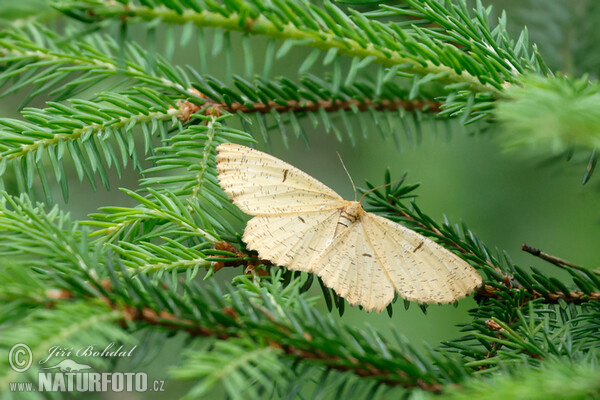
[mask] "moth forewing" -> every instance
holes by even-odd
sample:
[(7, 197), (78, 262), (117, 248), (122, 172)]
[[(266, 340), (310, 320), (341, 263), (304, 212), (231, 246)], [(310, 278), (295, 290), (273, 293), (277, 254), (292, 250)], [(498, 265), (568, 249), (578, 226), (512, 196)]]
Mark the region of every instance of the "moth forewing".
[(435, 242), (401, 225), (371, 213), (366, 213), (363, 220), (366, 235), (373, 244), (374, 249), (397, 291), (404, 299), (416, 301), (422, 303), (448, 303), (453, 302), (467, 295), (481, 284), (481, 277), (469, 264)]
[(339, 195), (322, 183), (289, 164), (262, 152), (240, 145), (229, 143), (225, 143), (217, 146), (217, 166), (219, 183), (234, 203), (244, 212), (251, 215), (279, 215), (283, 213), (303, 213), (340, 208), (344, 201)]

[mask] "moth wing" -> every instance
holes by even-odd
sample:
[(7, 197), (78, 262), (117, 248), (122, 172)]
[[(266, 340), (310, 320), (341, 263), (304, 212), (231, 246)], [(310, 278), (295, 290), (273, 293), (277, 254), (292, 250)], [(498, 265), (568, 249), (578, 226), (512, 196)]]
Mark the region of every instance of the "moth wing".
[(475, 269), (463, 260), (435, 242), (399, 224), (371, 213), (366, 213), (361, 218), (365, 233), (392, 284), (396, 290), (404, 299), (424, 303), (448, 303), (453, 302), (469, 294), (482, 283), (482, 279)]
[(312, 261), (332, 242), (340, 214), (338, 209), (325, 211), (302, 214), (286, 214), (274, 216), (258, 216), (251, 219), (248, 223), (244, 233), (243, 239), (247, 244), (249, 248), (258, 251), (260, 257), (271, 261), (277, 264), (286, 266), (292, 270), (311, 272)]
[(342, 207), (344, 200), (334, 191), (322, 183), (291, 165), (263, 152), (243, 146), (231, 143), (226, 143), (217, 146), (217, 162), (218, 176), (220, 185), (234, 203), (244, 212), (251, 215), (278, 215), (284, 213), (293, 213), (302, 214), (308, 212), (331, 210)]
[(381, 311), (393, 300), (395, 289), (380, 261), (377, 257), (372, 246), (366, 236), (361, 221), (357, 220), (337, 236), (334, 240), (313, 263), (311, 270), (321, 277), (325, 285), (333, 289), (340, 296), (344, 298), (352, 305), (358, 304), (362, 306), (368, 311)]

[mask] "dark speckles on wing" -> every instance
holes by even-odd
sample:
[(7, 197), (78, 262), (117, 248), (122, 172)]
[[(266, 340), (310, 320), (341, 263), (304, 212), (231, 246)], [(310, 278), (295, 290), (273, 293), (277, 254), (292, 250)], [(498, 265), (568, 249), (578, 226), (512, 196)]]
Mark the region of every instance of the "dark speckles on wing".
[(413, 253), (417, 252), (420, 248), (421, 249), (424, 244), (424, 241), (420, 241), (422, 242), (412, 250)]

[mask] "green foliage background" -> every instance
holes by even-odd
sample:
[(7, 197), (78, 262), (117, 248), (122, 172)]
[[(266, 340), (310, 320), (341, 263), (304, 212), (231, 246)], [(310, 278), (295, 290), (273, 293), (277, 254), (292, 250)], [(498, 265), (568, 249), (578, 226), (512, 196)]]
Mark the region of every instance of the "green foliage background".
[[(538, 152), (526, 147), (507, 148), (506, 125), (482, 121), (466, 127), (459, 121), (434, 121), (426, 115), (422, 123), (422, 143), (412, 143), (403, 137), (399, 150), (391, 139), (384, 140), (379, 133), (370, 132), (367, 139), (358, 136), (354, 147), (346, 137), (340, 142), (332, 133), (326, 133), (322, 125), (314, 127), (305, 124), (310, 146), (288, 134), (287, 147), (280, 136), (271, 134), (269, 144), (261, 142), (258, 147), (302, 169), (331, 187), (348, 200), (355, 195), (335, 153), (339, 152), (355, 182), (361, 187), (366, 179), (376, 185), (383, 183), (383, 171), (389, 167), (393, 179), (408, 171), (408, 182), (422, 184), (417, 192), (419, 207), (437, 222), (445, 217), (454, 222), (463, 221), (486, 244), (507, 251), (516, 265), (533, 266), (551, 275), (565, 278), (569, 274), (519, 249), (524, 242), (577, 264), (598, 269), (599, 191), (598, 176), (593, 176), (585, 186), (581, 184), (587, 158), (566, 161), (565, 157), (549, 162), (545, 148)], [(593, 17), (600, 22), (600, 14), (593, 2), (582, 2), (571, 10), (569, 2), (560, 0), (541, 2), (526, 1), (485, 2), (507, 11), (510, 30), (517, 32), (525, 25), (529, 26), (531, 40), (539, 44), (540, 51), (551, 70), (580, 75), (587, 72), (593, 81), (599, 73), (600, 36), (580, 21)], [(390, 324), (395, 325), (413, 345), (422, 348), (455, 338), (460, 334), (457, 324), (469, 322), (468, 310), (476, 305), (472, 298), (461, 300), (457, 308), (450, 305), (429, 307), (426, 314), (413, 305), (406, 312), (398, 303), (394, 309), (394, 318), (390, 319), (386, 313), (375, 315), (347, 307), (342, 319), (348, 325), (361, 327), (368, 323), (384, 336), (391, 337)], [(71, 190), (69, 204), (61, 203), (58, 186), (54, 188), (55, 198), (62, 208), (70, 211), (74, 219), (81, 219), (105, 205), (135, 206), (136, 202), (119, 191), (116, 187), (137, 188), (138, 173), (128, 168), (120, 180), (115, 176), (110, 177), (112, 190), (106, 191), (101, 187), (94, 193), (87, 182), (78, 182), (74, 171), (68, 171)], [(18, 5), (8, 2), (0, 4), (0, 13), (8, 26), (17, 14), (26, 19), (38, 12), (42, 21), (52, 19), (55, 13), (44, 1), (20, 1)], [(172, 52), (174, 64), (200, 66), (194, 40), (185, 47), (170, 47), (169, 36), (162, 36), (160, 29), (155, 47), (159, 53)], [(310, 53), (310, 49), (298, 47), (273, 65), (272, 76), (286, 75), (295, 70)], [(18, 118), (17, 105), (23, 100), (24, 92), (0, 99), (1, 116)], [(217, 55), (208, 60), (206, 72), (225, 81), (225, 56)], [(153, 362), (154, 366), (173, 362), (171, 350), (186, 346), (177, 340), (168, 345)], [(133, 26), (127, 35), (142, 43), (154, 41), (142, 27)], [(258, 36), (252, 39), (253, 54), (263, 54), (268, 42)], [(215, 275), (215, 279), (226, 282), (241, 271), (224, 269)], [(232, 55), (241, 54), (241, 34), (232, 34)], [(317, 64), (311, 72), (316, 75), (329, 73), (331, 68)], [(536, 386), (535, 376), (523, 376), (523, 385)], [(33, 100), (30, 106), (44, 107), (44, 95)], [(234, 68), (237, 73), (243, 73), (245, 66), (236, 60)], [(261, 72), (261, 57), (256, 57), (254, 68)], [(318, 299), (321, 295), (317, 284), (310, 290)], [(316, 308), (328, 313), (321, 298)], [(456, 399), (471, 396), (468, 391), (456, 394)], [(590, 7), (583, 16), (580, 10), (584, 3)], [(177, 27), (172, 37), (179, 38), (182, 31)], [(108, 28), (117, 37), (118, 26)], [(180, 391), (171, 386), (172, 394)], [(103, 84), (110, 89), (110, 81)]]

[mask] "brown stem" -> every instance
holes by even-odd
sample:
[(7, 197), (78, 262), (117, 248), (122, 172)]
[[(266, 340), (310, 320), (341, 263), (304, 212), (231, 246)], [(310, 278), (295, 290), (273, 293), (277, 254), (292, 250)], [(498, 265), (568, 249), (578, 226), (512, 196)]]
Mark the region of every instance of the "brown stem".
[(230, 112), (235, 112), (240, 111), (246, 113), (268, 113), (274, 110), (280, 113), (284, 113), (291, 111), (295, 113), (315, 112), (322, 108), (327, 112), (334, 112), (340, 110), (350, 110), (353, 106), (362, 111), (366, 111), (371, 108), (380, 111), (387, 110), (392, 111), (396, 111), (401, 108), (410, 111), (419, 110), (434, 113), (440, 112), (440, 103), (432, 101), (425, 101), (415, 100), (409, 101), (396, 98), (392, 100), (385, 99), (375, 102), (370, 99), (366, 99), (362, 101), (353, 99), (347, 100), (335, 100), (301, 101), (289, 100), (285, 104), (281, 104), (271, 101), (267, 103), (253, 103), (250, 107), (234, 101), (230, 106), (221, 107)]
[(568, 267), (579, 270), (586, 270), (582, 267), (562, 259), (545, 253), (538, 249), (530, 246), (523, 242), (522, 250), (542, 259), (559, 267), (562, 268)]
[[(412, 379), (402, 371), (395, 371), (405, 380), (391, 379), (389, 370), (379, 368), (366, 360), (360, 360), (351, 356), (343, 357), (333, 354), (329, 354), (313, 344), (313, 339), (308, 333), (304, 333), (305, 342), (298, 345), (289, 344), (282, 340), (278, 341), (276, 336), (271, 333), (265, 338), (271, 347), (283, 350), (286, 354), (295, 358), (320, 361), (328, 368), (341, 371), (350, 371), (360, 376), (374, 378), (389, 386), (402, 386), (406, 388), (412, 388), (417, 387), (424, 390), (437, 393), (441, 392), (442, 386), (439, 382), (433, 381), (427, 382), (420, 379)], [(156, 311), (149, 307), (137, 308), (133, 306), (124, 306), (113, 302), (103, 296), (102, 301), (116, 311), (122, 313), (121, 326), (126, 327), (132, 322), (152, 325), (173, 331), (184, 331), (194, 337), (216, 337), (222, 341), (240, 336), (234, 329), (244, 330), (244, 322), (240, 320), (235, 310), (231, 307), (222, 308), (221, 312), (231, 318), (231, 322), (225, 322), (226, 318), (219, 318), (222, 322), (210, 328), (201, 325), (194, 321), (180, 317), (165, 311)], [(290, 329), (279, 324), (273, 324), (281, 332), (280, 339), (289, 337), (291, 333)]]
[(278, 113), (285, 113), (290, 112), (297, 113), (316, 112), (321, 109), (327, 112), (334, 112), (340, 110), (348, 111), (354, 108), (360, 111), (366, 111), (372, 108), (377, 111), (395, 111), (402, 109), (409, 111), (419, 110), (423, 112), (436, 113), (441, 112), (441, 103), (428, 100), (404, 100), (397, 98), (392, 100), (386, 99), (375, 101), (370, 99), (358, 100), (352, 99), (346, 100), (332, 99), (315, 101), (309, 100), (288, 100), (283, 104), (272, 101), (266, 103), (258, 102), (247, 105), (238, 102), (234, 102), (230, 104), (215, 102), (195, 90), (189, 89), (192, 93), (207, 100), (204, 104), (198, 104), (187, 101), (180, 101), (178, 105), (181, 112), (181, 119), (187, 122), (192, 114), (202, 111), (206, 115), (221, 115), (223, 111), (231, 113), (254, 113), (267, 114), (274, 110)]
[[(256, 273), (260, 275), (267, 275), (267, 272), (263, 270), (257, 269), (258, 266), (263, 265), (268, 267), (273, 264), (268, 260), (263, 260), (252, 256), (239, 250), (231, 244), (225, 241), (219, 241), (214, 243), (214, 248), (217, 250), (223, 250), (234, 254), (240, 260), (230, 261), (217, 261), (214, 265), (214, 272), (216, 272), (224, 267), (233, 267), (244, 266), (245, 268), (244, 274)], [(227, 256), (216, 255), (211, 257), (214, 259), (223, 258), (227, 258)]]
[[(524, 288), (517, 289), (515, 290), (525, 291), (527, 295), (526, 301), (542, 298), (545, 299), (545, 303), (551, 304), (555, 304), (562, 300), (570, 304), (581, 304), (590, 301), (600, 301), (600, 292), (585, 293), (580, 291), (575, 291), (564, 293), (560, 291), (554, 292), (550, 292), (545, 295), (535, 290), (531, 290)], [(502, 299), (502, 297), (497, 289), (490, 285), (485, 285), (476, 291), (476, 298), (489, 298)]]
[[(331, 354), (321, 349), (320, 343), (315, 343), (311, 335), (306, 332), (302, 335), (306, 341), (292, 344), (287, 340), (293, 332), (290, 328), (278, 322), (267, 309), (262, 309), (258, 308), (274, 325), (269, 331), (268, 337), (262, 336), (271, 347), (283, 350), (286, 355), (296, 358), (321, 362), (327, 368), (345, 372), (352, 372), (359, 376), (373, 378), (389, 386), (401, 386), (405, 388), (417, 388), (436, 393), (440, 393), (442, 389), (441, 383), (432, 380), (412, 379), (403, 371), (393, 371), (403, 379), (391, 377), (391, 371), (376, 366), (366, 360), (357, 358), (350, 355), (343, 357), (335, 354)], [(155, 326), (174, 332), (183, 331), (194, 337), (214, 337), (223, 340), (240, 337), (239, 332), (244, 331), (251, 335), (262, 335), (257, 330), (255, 324), (248, 330), (233, 307), (226, 307), (220, 310), (223, 315), (217, 320), (221, 321), (210, 327), (203, 326), (197, 322), (166, 311), (157, 311), (149, 307), (137, 307), (114, 302), (106, 297), (100, 297), (100, 301), (122, 315), (120, 325), (126, 329), (131, 327), (131, 322)], [(49, 290), (45, 293), (48, 298), (47, 307), (52, 309), (58, 300), (66, 301), (71, 300), (75, 297), (69, 290)], [(110, 280), (98, 282), (108, 293), (112, 292)], [(273, 333), (279, 331), (279, 336)]]

